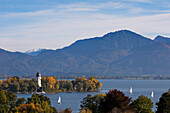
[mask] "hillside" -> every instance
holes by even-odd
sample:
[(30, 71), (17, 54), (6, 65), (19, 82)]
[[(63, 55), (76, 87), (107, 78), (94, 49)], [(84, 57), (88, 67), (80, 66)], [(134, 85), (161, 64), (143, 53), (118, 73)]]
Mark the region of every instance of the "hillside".
[(62, 49), (52, 50), (45, 50), (41, 52), (36, 56), (32, 56), (26, 55), (22, 53), (14, 53), (6, 51), (1, 50), (0, 54), (3, 59), (4, 60), (0, 59), (0, 74), (6, 74), (15, 75), (20, 74), (18, 75), (35, 74), (38, 70), (44, 75), (54, 75), (58, 74), (62, 75), (83, 74), (88, 74), (95, 75), (93, 74), (106, 75), (161, 75), (170, 75), (170, 49), (168, 45), (157, 40), (158, 39), (152, 40), (142, 36), (131, 31), (125, 30), (120, 30), (122, 31), (112, 32), (107, 34), (101, 37), (89, 38), (90, 39), (79, 40), (69, 46)]
[(159, 42), (166, 43), (164, 44), (169, 43), (170, 43), (170, 38), (165, 37), (158, 35), (154, 40), (154, 41)]

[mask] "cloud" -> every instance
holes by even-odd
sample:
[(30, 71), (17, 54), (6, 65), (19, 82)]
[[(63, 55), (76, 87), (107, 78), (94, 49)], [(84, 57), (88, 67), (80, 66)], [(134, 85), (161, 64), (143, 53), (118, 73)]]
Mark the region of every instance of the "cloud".
[(42, 10), (31, 12), (25, 12), (19, 13), (21, 12), (17, 13), (6, 13), (1, 15), (2, 18), (24, 18), (28, 17), (41, 16), (45, 16), (54, 14), (54, 10), (50, 9), (51, 10)]
[[(90, 18), (72, 18), (65, 20), (60, 20), (50, 19), (46, 22), (42, 21), (33, 25), (25, 25), (11, 28), (10, 30), (7, 28), (2, 35), (2, 32), (0, 36), (1, 38), (0, 45), (11, 50), (20, 50), (25, 51), (32, 48), (52, 48), (54, 49), (63, 47), (68, 45), (79, 39), (93, 37), (97, 36), (101, 36), (108, 32), (109, 32), (122, 29), (129, 29), (137, 31), (139, 33), (145, 34), (153, 32), (153, 33), (160, 34), (165, 33), (169, 33), (170, 19), (169, 21), (170, 15), (170, 14), (163, 14), (150, 16), (146, 16), (129, 18), (124, 18), (107, 15), (95, 14), (97, 15), (86, 15)], [(21, 43), (16, 43), (19, 41)], [(6, 37), (7, 38), (2, 38), (2, 37)]]
[(125, 8), (125, 4), (120, 2), (111, 2), (99, 3), (95, 3), (91, 4), (91, 3), (82, 2), (80, 3), (64, 4), (56, 6), (57, 8), (58, 9), (66, 11), (99, 11), (105, 9), (118, 9)]
[(67, 9), (67, 11), (97, 11), (97, 9), (89, 8), (69, 8), (71, 9)]
[[(169, 34), (170, 24), (170, 13), (168, 13), (168, 10), (155, 10), (151, 9), (147, 11), (156, 11), (159, 13), (157, 14), (139, 14), (142, 12), (146, 11), (143, 7), (137, 7), (132, 4), (117, 2), (107, 2), (105, 3), (95, 3), (93, 4), (89, 3), (63, 4), (58, 5), (50, 9), (42, 10), (27, 12), (12, 13), (8, 13), (1, 15), (0, 21), (6, 24), (0, 26), (0, 46), (9, 50), (16, 51), (16, 50), (23, 51), (34, 48), (50, 48), (55, 49), (64, 47), (69, 45), (75, 41), (79, 39), (89, 38), (92, 37), (101, 36), (106, 33), (111, 32), (122, 29), (129, 29), (136, 32), (140, 33), (151, 38), (158, 34)], [(161, 11), (166, 11), (162, 13)], [(140, 15), (136, 16), (138, 14)]]
[(152, 3), (152, 0), (127, 0), (125, 1), (135, 2), (148, 3)]

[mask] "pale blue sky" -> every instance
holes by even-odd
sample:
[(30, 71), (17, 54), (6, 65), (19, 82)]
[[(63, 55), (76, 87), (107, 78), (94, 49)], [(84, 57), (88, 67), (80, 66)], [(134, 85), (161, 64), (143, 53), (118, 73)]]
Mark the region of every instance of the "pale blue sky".
[(159, 35), (170, 36), (170, 0), (0, 0), (0, 48), (12, 51), (26, 51), (30, 49), (37, 48), (50, 48), (55, 49), (70, 45), (70, 44), (79, 39), (90, 38), (90, 37), (101, 36), (109, 32), (124, 29), (128, 29), (136, 32), (153, 39), (155, 36)]

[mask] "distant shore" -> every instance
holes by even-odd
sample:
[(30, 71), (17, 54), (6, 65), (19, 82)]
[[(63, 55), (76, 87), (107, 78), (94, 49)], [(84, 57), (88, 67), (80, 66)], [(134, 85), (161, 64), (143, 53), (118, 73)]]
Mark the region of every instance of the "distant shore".
[[(95, 75), (96, 79), (139, 79), (150, 80), (154, 79), (152, 80), (170, 80), (170, 75), (113, 75), (109, 76), (99, 75)], [(60, 76), (54, 76), (59, 80), (70, 79), (68, 80), (72, 79), (76, 79), (78, 77), (88, 77), (90, 76), (80, 75), (62, 75)], [(8, 79), (6, 78), (10, 78), (14, 76), (12, 75), (1, 75), (0, 78), (2, 81)], [(17, 76), (20, 77), (22, 80), (22, 78), (26, 78), (30, 79), (35, 78), (35, 75), (24, 75), (22, 76)]]
[[(122, 79), (123, 80), (123, 79), (134, 79), (134, 80), (170, 80), (170, 76), (166, 76), (166, 77), (127, 77), (127, 78), (125, 77), (125, 78), (122, 77), (100, 77), (99, 78), (97, 77), (97, 79), (120, 79), (121, 80)], [(64, 78), (58, 78), (58, 80), (65, 80), (66, 79), (67, 80), (67, 79), (70, 80), (70, 79), (75, 79), (75, 78), (70, 78), (68, 77), (68, 78), (67, 77), (64, 77)], [(7, 78), (0, 78), (3, 81), (3, 80), (6, 80)], [(25, 77), (23, 77), (20, 79), (25, 78)], [(31, 79), (32, 77), (27, 79)], [(27, 78), (27, 77), (26, 77)]]

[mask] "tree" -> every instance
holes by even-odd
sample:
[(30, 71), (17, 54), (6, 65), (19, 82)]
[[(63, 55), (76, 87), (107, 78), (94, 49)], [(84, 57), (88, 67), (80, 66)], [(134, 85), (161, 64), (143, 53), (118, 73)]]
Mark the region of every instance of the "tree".
[(74, 89), (74, 90), (79, 91), (95, 91), (100, 90), (98, 89), (102, 87), (102, 83), (101, 83), (93, 76), (92, 76), (87, 79), (82, 77), (78, 77), (73, 81), (72, 81)]
[(33, 104), (37, 103), (42, 104), (43, 102), (47, 102), (49, 106), (50, 104), (51, 106), (51, 102), (49, 98), (48, 97), (43, 95), (33, 94), (31, 98), (27, 98), (27, 102), (25, 102), (29, 104), (30, 103), (35, 103)]
[(93, 76), (91, 76), (87, 79), (90, 80), (95, 84), (94, 87), (98, 90), (100, 90), (98, 89), (102, 87), (102, 83), (99, 82), (98, 79), (97, 79)]
[(29, 85), (26, 81), (22, 81), (20, 84), (20, 90), (24, 92), (27, 92), (28, 91), (28, 87)]
[(21, 105), (22, 104), (24, 104), (25, 100), (26, 102), (25, 98), (21, 98), (17, 99), (15, 106), (17, 107)]
[(16, 82), (14, 83), (9, 84), (9, 90), (14, 92), (18, 92), (20, 88), (19, 83)]
[(59, 82), (57, 81), (55, 85), (55, 89), (58, 90), (59, 90), (60, 86)]
[(9, 86), (7, 82), (3, 82), (1, 85), (3, 90), (4, 89), (7, 90)]
[[(87, 79), (83, 77), (78, 77), (74, 80), (73, 81), (65, 80), (57, 80), (57, 78), (55, 76), (53, 77), (46, 76), (42, 78), (42, 87), (45, 92), (53, 92), (64, 91), (62, 92), (69, 91), (77, 91), (81, 92), (86, 91), (97, 91), (102, 87), (102, 83), (101, 83), (93, 76), (92, 76)], [(25, 79), (25, 78), (21, 80), (19, 77), (15, 76), (16, 77), (9, 78), (1, 83), (1, 80), (0, 83), (3, 89), (8, 90), (15, 92), (36, 92), (38, 88), (38, 84), (36, 79), (31, 79), (33, 80), (27, 79)]]
[(160, 101), (156, 103), (157, 107), (157, 109), (156, 113), (170, 113), (170, 90), (167, 92), (162, 94), (162, 95), (159, 100)]
[(72, 112), (71, 108), (66, 108), (63, 113), (72, 113)]
[(31, 104), (32, 102), (35, 106), (37, 104), (41, 105), (42, 110), (43, 108), (44, 113), (47, 113), (45, 112), (50, 113), (57, 113), (57, 110), (53, 107), (51, 106), (51, 102), (49, 98), (48, 97), (43, 95), (33, 94), (31, 98), (28, 98), (26, 104)]
[(60, 108), (59, 113), (72, 113), (72, 112), (71, 108), (66, 108), (65, 110), (61, 109)]
[(91, 76), (87, 79), (92, 80), (97, 78), (95, 76)]
[(83, 83), (79, 82), (77, 85), (77, 91), (83, 91)]
[(41, 109), (41, 105), (37, 103), (36, 104), (32, 103), (28, 103), (30, 104), (22, 104), (18, 107), (16, 109), (17, 112), (22, 113), (44, 113), (42, 107)]
[(0, 86), (3, 82), (0, 78)]
[(102, 82), (101, 84), (99, 81), (95, 83), (96, 85), (96, 89), (99, 90), (99, 88), (103, 87), (102, 86)]
[(94, 113), (100, 113), (99, 108), (100, 104), (100, 100), (104, 98), (105, 94), (98, 94), (92, 97), (89, 93), (87, 96), (88, 97), (83, 98), (83, 101), (81, 101), (81, 108), (83, 109), (84, 108), (88, 108), (89, 109)]
[(0, 113), (6, 113), (10, 111), (10, 112), (14, 112), (15, 110), (15, 108), (24, 103), (25, 99), (23, 98), (21, 98), (17, 99), (17, 95), (15, 94), (11, 91), (7, 91), (3, 90), (0, 88)]
[(129, 96), (124, 96), (126, 95), (122, 92), (116, 89), (112, 90), (109, 90), (109, 92), (105, 94), (107, 95), (101, 100), (100, 104), (100, 108), (101, 112), (106, 113), (110, 111), (114, 108), (117, 107), (117, 108), (122, 110), (123, 112), (130, 109), (130, 106), (129, 105), (131, 101), (131, 98), (127, 97)]
[(7, 93), (6, 91), (6, 96), (9, 103), (10, 107), (11, 110), (15, 108), (16, 101), (17, 99), (17, 95), (12, 92), (13, 91), (8, 91)]
[(82, 108), (79, 113), (92, 113), (92, 111), (88, 108)]
[(29, 83), (28, 90), (28, 91), (35, 92), (37, 91), (37, 84), (32, 81)]
[(73, 85), (71, 81), (67, 80), (59, 80), (61, 81), (57, 82), (55, 87), (57, 88), (57, 85), (59, 85), (58, 88), (59, 86), (60, 90), (67, 91), (73, 91)]
[(152, 112), (153, 104), (153, 103), (150, 98), (147, 97), (143, 95), (142, 95), (137, 98), (137, 99), (133, 101), (131, 105), (134, 106), (134, 110), (138, 113), (154, 113)]
[(45, 83), (43, 84), (42, 84), (44, 88), (54, 89), (54, 86), (56, 82), (56, 81), (57, 80), (52, 77), (46, 76), (48, 77), (43, 77), (42, 79), (42, 83)]
[(9, 112), (10, 106), (9, 107), (9, 102), (6, 95), (6, 91), (1, 89), (0, 87), (0, 113), (5, 113)]
[(45, 113), (53, 113), (57, 112), (56, 109), (54, 109), (49, 105), (47, 101), (43, 101), (42, 104), (42, 106), (41, 106), (44, 112)]

